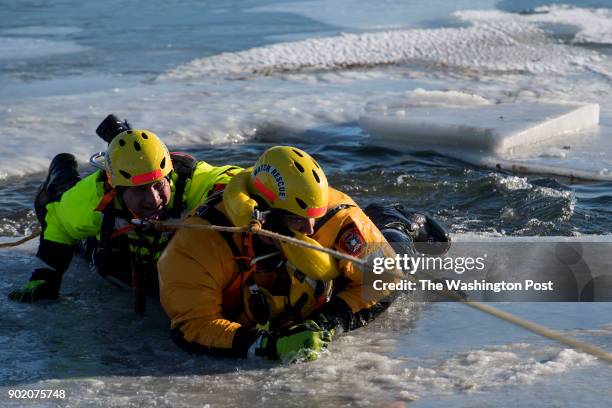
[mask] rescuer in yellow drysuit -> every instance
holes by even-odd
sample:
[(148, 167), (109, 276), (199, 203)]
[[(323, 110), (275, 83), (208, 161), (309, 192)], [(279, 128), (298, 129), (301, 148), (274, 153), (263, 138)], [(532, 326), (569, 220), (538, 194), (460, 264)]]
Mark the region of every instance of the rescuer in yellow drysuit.
[[(335, 332), (356, 329), (369, 322), (389, 306), (389, 293), (373, 290), (371, 271), (361, 269), (349, 261), (336, 259), (327, 254), (248, 233), (233, 233), (199, 229), (181, 229), (175, 235), (160, 258), (158, 265), (161, 303), (171, 320), (172, 338), (178, 346), (190, 352), (219, 354), (240, 357), (254, 355), (280, 360), (315, 359), (318, 351), (326, 347)], [(305, 152), (293, 147), (279, 146), (268, 149), (252, 167), (235, 176), (222, 191), (183, 220), (186, 225), (207, 225), (246, 226), (255, 214), (263, 221), (263, 227), (321, 247), (330, 248), (364, 259), (374, 256), (394, 256), (394, 252), (378, 229), (349, 196), (329, 187), (324, 173), (317, 162)], [(397, 279), (387, 274), (387, 280)]]

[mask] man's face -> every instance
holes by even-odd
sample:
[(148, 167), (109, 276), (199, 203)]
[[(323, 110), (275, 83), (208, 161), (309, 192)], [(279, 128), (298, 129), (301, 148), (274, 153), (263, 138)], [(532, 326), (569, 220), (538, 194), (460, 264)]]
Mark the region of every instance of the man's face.
[(291, 215), (285, 215), (283, 219), (287, 228), (298, 231), (305, 235), (310, 235), (314, 234), (315, 218), (307, 218), (296, 215), (289, 214)]
[(159, 219), (169, 202), (171, 194), (170, 182), (165, 178), (152, 183), (140, 186), (127, 188), (122, 197), (129, 210), (141, 218), (155, 219)]

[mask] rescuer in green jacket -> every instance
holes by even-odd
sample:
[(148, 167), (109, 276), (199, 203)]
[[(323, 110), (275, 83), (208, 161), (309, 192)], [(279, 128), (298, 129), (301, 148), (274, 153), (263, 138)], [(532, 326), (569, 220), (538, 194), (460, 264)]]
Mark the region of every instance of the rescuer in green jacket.
[(104, 170), (98, 170), (83, 179), (78, 175), (75, 157), (67, 153), (59, 154), (52, 160), (47, 178), (40, 188), (35, 201), (35, 208), (42, 230), (37, 256), (44, 263), (33, 272), (28, 283), (9, 294), (9, 299), (24, 302), (31, 302), (43, 299), (57, 299), (63, 275), (68, 268), (76, 245), (87, 241), (86, 251), (96, 269), (101, 275), (111, 277), (133, 287), (141, 291), (157, 280), (156, 262), (172, 234), (130, 224), (131, 219), (179, 220), (181, 216), (202, 203), (214, 191), (221, 190), (239, 168), (232, 166), (215, 167), (184, 154), (169, 153), (164, 143), (153, 133), (147, 130), (132, 129), (127, 122), (121, 122), (113, 115), (109, 115), (96, 131), (109, 144), (104, 156)]

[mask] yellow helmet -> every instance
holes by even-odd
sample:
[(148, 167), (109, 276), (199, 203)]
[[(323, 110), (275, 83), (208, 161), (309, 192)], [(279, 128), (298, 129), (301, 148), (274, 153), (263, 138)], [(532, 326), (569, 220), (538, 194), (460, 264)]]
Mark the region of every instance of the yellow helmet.
[(326, 213), (328, 201), (328, 183), (325, 175), (316, 161), (307, 153), (297, 148), (286, 146), (275, 146), (265, 151), (255, 164), (249, 182), (249, 188), (250, 192), (259, 196), (272, 208), (285, 210), (296, 215), (309, 218), (319, 218)]
[(122, 186), (129, 187), (142, 185), (157, 181), (163, 178), (173, 170), (171, 158), (166, 146), (155, 134), (146, 130), (133, 129), (125, 131), (115, 136), (109, 145), (105, 157), (105, 164), (107, 176), (110, 184), (114, 187)]

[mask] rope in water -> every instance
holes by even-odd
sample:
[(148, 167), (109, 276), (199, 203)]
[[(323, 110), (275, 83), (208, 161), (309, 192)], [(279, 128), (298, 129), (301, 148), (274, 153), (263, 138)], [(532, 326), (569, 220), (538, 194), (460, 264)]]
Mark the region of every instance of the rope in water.
[(13, 242), (0, 243), (0, 248), (6, 248), (15, 247), (20, 245), (37, 237), (42, 233), (38, 231), (37, 231), (23, 238)]
[[(574, 349), (591, 355), (612, 364), (612, 353), (593, 345), (570, 337), (556, 331), (483, 303), (466, 299), (453, 291), (443, 290), (436, 292), (450, 299), (515, 325), (536, 334), (568, 346)], [(260, 222), (254, 221), (247, 227), (229, 227), (213, 225), (193, 224), (167, 223), (160, 221), (148, 221), (147, 223), (157, 229), (164, 231), (174, 231), (178, 229), (196, 229), (226, 232), (255, 234), (286, 242), (291, 244), (323, 252), (336, 258), (353, 262), (362, 267), (368, 267), (368, 262), (362, 259), (327, 248), (314, 245), (294, 238), (263, 229)], [(14, 242), (0, 244), (0, 248), (14, 247), (22, 244), (40, 235), (40, 232), (36, 232), (24, 238)], [(147, 225), (143, 222), (139, 222), (140, 225)], [(411, 279), (415, 279), (412, 275)]]
[(553, 330), (526, 319), (517, 316), (484, 303), (466, 299), (457, 293), (446, 290), (436, 291), (451, 300), (457, 301), (482, 312), (520, 327), (526, 330), (541, 336), (558, 342), (568, 346), (576, 350), (586, 353), (612, 364), (612, 353), (593, 345), (573, 338), (565, 335), (560, 332)]

